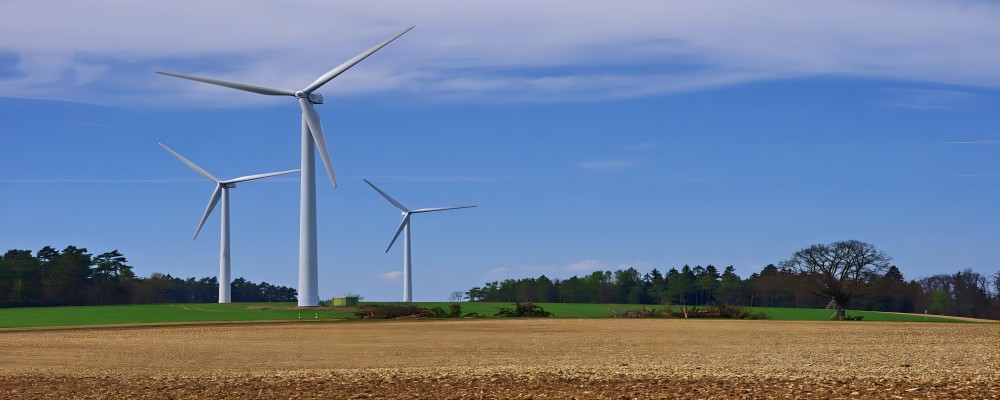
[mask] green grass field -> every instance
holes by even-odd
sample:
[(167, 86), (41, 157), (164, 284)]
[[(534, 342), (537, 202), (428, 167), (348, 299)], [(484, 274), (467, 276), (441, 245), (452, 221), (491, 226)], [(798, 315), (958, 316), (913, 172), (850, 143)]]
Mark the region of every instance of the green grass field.
[[(834, 310), (818, 309), (778, 308), (756, 307), (751, 310), (755, 313), (761, 312), (767, 315), (770, 319), (783, 320), (824, 321), (829, 319), (834, 314)], [(857, 311), (847, 310), (846, 316), (862, 316), (864, 321), (882, 321), (905, 322), (925, 322), (925, 316), (914, 314), (899, 314), (869, 311)], [(958, 320), (933, 316), (926, 316), (926, 322), (938, 322), (963, 323), (967, 321)]]
[(36, 307), (0, 309), (0, 328), (120, 324), (151, 323), (172, 323), (218, 321), (255, 321), (298, 320), (300, 315), (302, 319), (333, 319), (354, 317), (350, 310), (297, 310), (294, 303), (239, 303), (223, 304), (211, 303), (209, 304), (163, 304), (65, 307)]
[[(619, 304), (578, 304), (556, 303), (535, 303), (547, 311), (553, 313), (556, 318), (600, 318), (609, 317), (617, 312), (643, 307), (652, 308), (659, 308), (663, 306)], [(767, 315), (769, 319), (780, 320), (826, 321), (830, 319), (835, 310), (817, 309), (779, 308), (756, 307), (749, 311), (756, 313), (760, 312)], [(868, 311), (852, 311), (848, 310), (847, 316), (862, 316), (864, 321), (925, 322), (925, 317), (921, 315), (911, 314), (897, 314)], [(492, 316), (502, 307), (513, 308), (515, 303), (498, 303), (477, 302), (473, 303), (461, 303), (463, 313), (475, 312), (485, 316)], [(447, 311), (451, 303), (444, 302), (413, 303), (423, 308), (440, 307)], [(926, 322), (966, 322), (951, 319), (932, 316), (927, 316)], [(680, 312), (681, 306), (671, 306), (675, 312)], [(362, 303), (366, 304), (405, 304), (403, 303)]]
[[(352, 309), (333, 309), (297, 310), (294, 303), (244, 303), (212, 304), (167, 304), (64, 307), (37, 307), (0, 309), (0, 328), (44, 327), (150, 323), (191, 323), (224, 321), (279, 321), (318, 320), (355, 319)], [(642, 305), (537, 303), (558, 318), (606, 318), (617, 312), (642, 307)], [(834, 311), (822, 309), (755, 308), (751, 311), (764, 313), (771, 319), (780, 320), (826, 321)], [(848, 316), (860, 315), (864, 317), (863, 321), (925, 322), (924, 315), (906, 315), (864, 311), (848, 311)], [(461, 303), (463, 313), (475, 312), (483, 316), (492, 316), (502, 307), (513, 307), (513, 303)], [(427, 308), (438, 307), (448, 310), (451, 303), (445, 302), (414, 303), (414, 305)], [(929, 316), (926, 322), (963, 322), (951, 319)], [(367, 304), (402, 304), (398, 303), (362, 303)], [(674, 306), (675, 311), (681, 306)]]

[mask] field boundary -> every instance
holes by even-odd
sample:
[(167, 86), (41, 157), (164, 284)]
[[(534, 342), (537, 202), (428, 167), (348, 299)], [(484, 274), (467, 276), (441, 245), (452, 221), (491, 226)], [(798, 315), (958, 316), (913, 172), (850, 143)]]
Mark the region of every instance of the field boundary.
[(226, 321), (191, 321), (132, 323), (79, 325), (46, 326), (28, 327), (0, 328), (0, 334), (11, 332), (58, 331), (86, 330), (119, 329), (148, 328), (175, 327), (208, 326), (241, 325), (257, 325), (290, 324), (336, 322), (347, 321), (342, 319), (325, 319), (323, 320), (248, 320)]
[[(933, 315), (927, 314), (928, 317), (942, 318), (955, 320), (962, 321), (980, 323), (991, 323), (996, 324), (1000, 323), (1000, 320), (995, 320), (979, 318), (963, 317), (957, 316), (937, 315)], [(926, 314), (896, 312), (874, 311), (875, 312), (883, 313), (888, 314), (907, 315), (912, 316), (922, 316)]]

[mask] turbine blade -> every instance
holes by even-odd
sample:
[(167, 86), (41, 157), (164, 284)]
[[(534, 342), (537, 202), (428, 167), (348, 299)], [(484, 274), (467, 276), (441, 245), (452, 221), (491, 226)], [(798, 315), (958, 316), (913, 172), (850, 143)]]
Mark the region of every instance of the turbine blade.
[(221, 197), (221, 192), (223, 189), (221, 185), (217, 185), (213, 193), (205, 212), (202, 217), (192, 240), (196, 239), (207, 219), (215, 207)]
[(290, 170), (253, 175), (236, 178), (224, 181), (221, 183), (236, 183), (265, 178), (280, 175), (292, 173), (301, 171), (299, 168), (294, 170)]
[(405, 212), (410, 212), (407, 208), (392, 198), (373, 184), (366, 179), (363, 179), (365, 182), (380, 194), (387, 200), (392, 204), (401, 210)]
[(159, 145), (169, 152), (192, 169), (203, 176), (215, 182), (220, 182), (220, 180), (203, 169), (160, 142)]
[(420, 213), (450, 210), (468, 208), (477, 207), (474, 205), (468, 205), (466, 206), (449, 207), (441, 208), (428, 208), (415, 210), (410, 213)]
[(319, 117), (314, 108), (312, 103), (306, 98), (298, 98), (303, 112), (303, 118), (305, 118), (307, 124), (325, 167), (333, 184), (336, 189), (337, 184), (327, 148), (325, 139)]
[(295, 91), (264, 86), (237, 82), (187, 75), (160, 71), (156, 71), (156, 73), (215, 85), (241, 90), (266, 95), (278, 95), (295, 96)]
[(362, 53), (347, 61), (326, 73), (304, 89), (302, 90), (307, 93), (311, 93), (342, 73), (396, 39), (415, 27), (411, 26), (383, 41)]
[(398, 237), (405, 227), (409, 222), (410, 216), (407, 212), (404, 217), (396, 231), (385, 252), (387, 253), (391, 248)]

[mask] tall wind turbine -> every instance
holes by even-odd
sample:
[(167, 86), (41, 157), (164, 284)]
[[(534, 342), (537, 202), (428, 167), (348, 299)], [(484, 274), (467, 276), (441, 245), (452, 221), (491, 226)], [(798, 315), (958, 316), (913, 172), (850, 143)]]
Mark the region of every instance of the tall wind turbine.
[(410, 210), (397, 201), (392, 198), (366, 179), (364, 181), (393, 205), (402, 211), (403, 218), (386, 250), (388, 252), (400, 234), (405, 231), (404, 238), (404, 293), (403, 291), (404, 302), (412, 302), (412, 284), (411, 261), (410, 230), (410, 218), (411, 214), (450, 210), (475, 207), (474, 205), (439, 208), (427, 208), (415, 210)]
[(165, 145), (161, 143), (159, 145), (199, 174), (217, 183), (207, 207), (192, 239), (196, 239), (205, 222), (221, 198), (222, 203), (221, 218), (221, 238), (219, 284), (219, 303), (231, 303), (230, 247), (229, 200), (229, 189), (234, 188), (237, 183), (296, 172), (300, 170), (291, 170), (261, 174), (241, 177), (228, 180), (220, 180), (189, 160), (182, 156)]
[(411, 30), (411, 26), (329, 71), (301, 90), (291, 90), (159, 71), (157, 73), (231, 88), (266, 95), (295, 97), (302, 110), (301, 139), (301, 160), (300, 231), (298, 297), (298, 306), (319, 306), (315, 180), (315, 149), (318, 151), (335, 189), (337, 186), (320, 120), (313, 104), (323, 104), (323, 96), (314, 92), (331, 80), (399, 37)]

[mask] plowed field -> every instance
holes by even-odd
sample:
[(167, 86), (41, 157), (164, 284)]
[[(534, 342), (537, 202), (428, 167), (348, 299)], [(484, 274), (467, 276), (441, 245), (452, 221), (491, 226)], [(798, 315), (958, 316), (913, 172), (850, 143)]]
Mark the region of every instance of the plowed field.
[(998, 352), (1000, 348), (1000, 326), (991, 324), (665, 320), (563, 319), (555, 320), (489, 320), (368, 322), (0, 332), (0, 399), (48, 398), (336, 398), (456, 399), (460, 398), (533, 399), (685, 398), (714, 399), (739, 398), (834, 398), (857, 399), (934, 398), (1000, 399)]

